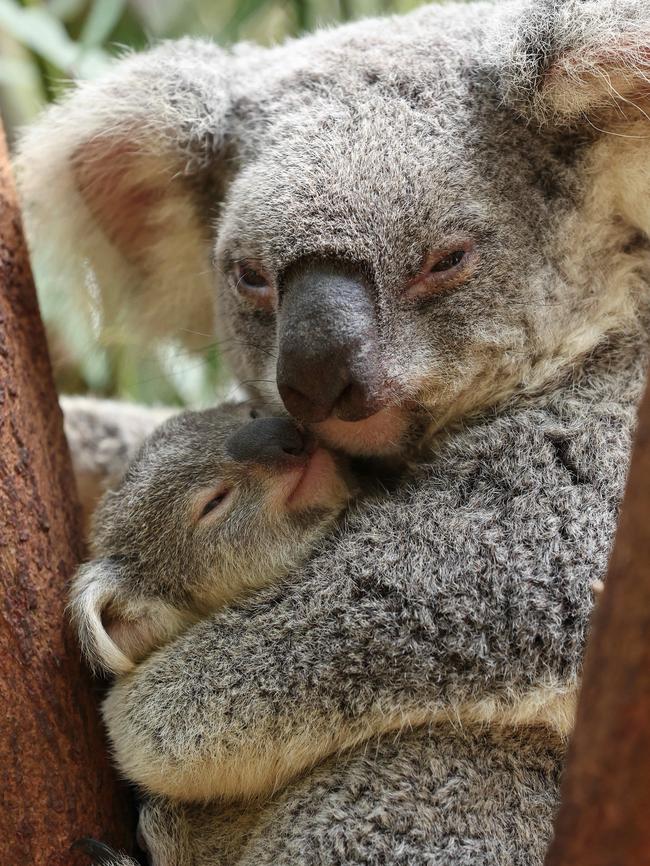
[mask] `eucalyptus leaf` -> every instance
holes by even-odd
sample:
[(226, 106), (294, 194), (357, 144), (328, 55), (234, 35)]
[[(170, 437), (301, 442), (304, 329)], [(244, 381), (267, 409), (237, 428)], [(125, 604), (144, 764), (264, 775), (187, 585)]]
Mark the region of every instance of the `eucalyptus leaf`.
[(0, 57), (0, 84), (20, 88), (27, 86), (32, 86), (38, 77), (34, 62), (27, 59)]
[(61, 70), (69, 70), (73, 68), (79, 56), (79, 48), (70, 38), (61, 22), (44, 7), (23, 8), (12, 0), (0, 0), (0, 27), (20, 42)]
[(265, 7), (269, 5), (270, 0), (239, 0), (235, 12), (223, 28), (221, 35), (226, 41), (231, 41), (238, 38), (242, 25), (261, 11)]
[(83, 12), (86, 5), (86, 0), (48, 0), (47, 8), (50, 13), (60, 20), (66, 22), (71, 21), (80, 16)]
[(95, 0), (91, 7), (90, 12), (84, 23), (80, 37), (80, 41), (84, 47), (101, 46), (111, 35), (123, 13), (126, 6), (126, 0)]

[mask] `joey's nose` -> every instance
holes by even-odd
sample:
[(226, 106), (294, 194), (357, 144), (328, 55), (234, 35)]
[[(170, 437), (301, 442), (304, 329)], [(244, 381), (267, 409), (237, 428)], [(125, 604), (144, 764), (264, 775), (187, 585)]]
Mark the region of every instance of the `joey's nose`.
[(251, 421), (232, 433), (226, 441), (225, 448), (227, 455), (237, 463), (247, 463), (273, 467), (280, 467), (304, 462), (312, 450), (312, 440), (308, 433), (301, 431), (290, 419), (280, 418), (259, 418)]
[(380, 349), (374, 304), (365, 282), (348, 267), (334, 263), (312, 263), (296, 268), (285, 276), (278, 318), (279, 345), (277, 368), (277, 383), (280, 396), (291, 415), (305, 422), (321, 422), (332, 416), (350, 421), (361, 420), (377, 412), (385, 403)]

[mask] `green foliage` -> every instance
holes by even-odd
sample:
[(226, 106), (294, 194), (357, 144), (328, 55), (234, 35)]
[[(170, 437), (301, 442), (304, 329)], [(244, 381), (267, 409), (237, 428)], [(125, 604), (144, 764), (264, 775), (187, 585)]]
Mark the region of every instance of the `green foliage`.
[[(267, 44), (326, 24), (380, 13), (408, 11), (423, 0), (23, 0), (0, 0), (0, 114), (11, 144), (19, 128), (30, 121), (74, 79), (98, 76), (125, 47), (142, 48), (153, 40), (189, 34), (210, 35), (224, 44), (244, 38)], [(92, 320), (71, 307), (63, 286), (57, 285), (55, 275), (43, 271), (36, 262), (36, 277), (59, 387), (66, 392), (86, 391), (150, 402), (189, 404), (211, 403), (223, 379), (218, 349), (213, 338), (205, 334), (203, 346), (184, 347), (181, 334), (177, 342), (143, 348), (137, 334), (125, 334), (94, 326)]]

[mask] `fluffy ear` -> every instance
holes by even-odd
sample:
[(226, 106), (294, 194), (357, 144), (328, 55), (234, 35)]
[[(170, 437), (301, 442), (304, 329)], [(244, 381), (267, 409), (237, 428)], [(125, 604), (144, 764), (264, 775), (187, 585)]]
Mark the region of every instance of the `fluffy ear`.
[(90, 308), (113, 324), (141, 312), (154, 330), (167, 331), (209, 320), (211, 308), (211, 223), (220, 198), (229, 105), (228, 54), (211, 43), (187, 39), (119, 60), (109, 75), (99, 81), (80, 84), (64, 101), (50, 109), (23, 137), (16, 166), (29, 238), (37, 264), (58, 275), (62, 285), (80, 287)]
[(93, 670), (123, 675), (133, 668), (134, 661), (113, 639), (107, 630), (104, 620), (104, 614), (120, 593), (121, 566), (111, 559), (99, 559), (81, 566), (76, 575), (72, 585), (69, 607), (70, 617), (76, 629), (83, 654)]
[(125, 584), (123, 566), (116, 560), (105, 558), (82, 565), (73, 582), (69, 607), (71, 619), (77, 631), (82, 651), (88, 663), (95, 671), (123, 675), (132, 670), (136, 663), (145, 657), (154, 649), (165, 644), (196, 619), (158, 599), (145, 600), (129, 598)]
[(563, 138), (568, 128), (587, 131), (593, 142), (586, 174), (591, 190), (585, 201), (592, 211), (591, 221), (608, 219), (615, 214), (637, 230), (650, 234), (650, 59), (650, 6), (647, 0), (544, 0), (530, 5), (527, 15), (515, 23), (515, 35), (504, 36), (499, 49), (499, 74), (505, 101), (526, 118)]
[(567, 124), (582, 120), (596, 124), (601, 120), (608, 124), (628, 124), (637, 121), (647, 122), (650, 131), (650, 8), (647, 0), (544, 0), (531, 5), (528, 14), (517, 22), (515, 37), (508, 36), (502, 78), (506, 100), (528, 117), (543, 123)]

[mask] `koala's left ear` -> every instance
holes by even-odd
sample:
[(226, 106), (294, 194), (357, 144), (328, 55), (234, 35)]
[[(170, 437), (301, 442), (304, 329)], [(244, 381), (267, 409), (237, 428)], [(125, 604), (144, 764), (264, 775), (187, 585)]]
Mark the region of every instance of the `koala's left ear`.
[(517, 21), (514, 32), (504, 38), (500, 77), (506, 102), (534, 121), (546, 124), (564, 125), (584, 121), (614, 131), (612, 126), (625, 126), (640, 120), (647, 122), (650, 130), (650, 6), (646, 0), (542, 0), (531, 5), (524, 18)]
[(511, 33), (503, 36), (500, 44), (497, 78), (501, 84), (504, 101), (524, 117), (562, 142), (568, 130), (587, 132), (593, 141), (587, 173), (593, 194), (586, 199), (600, 216), (615, 213), (631, 226), (650, 234), (650, 151), (648, 147), (650, 136), (650, 5), (647, 0), (543, 0), (539, 3), (531, 3), (527, 15), (517, 20)]
[(134, 661), (111, 637), (104, 621), (105, 612), (119, 594), (122, 577), (120, 564), (109, 558), (92, 561), (81, 566), (78, 571), (72, 584), (70, 602), (68, 608), (70, 618), (76, 630), (83, 655), (93, 670), (117, 674), (127, 674), (134, 666)]
[(28, 237), (37, 266), (47, 267), (48, 279), (59, 277), (64, 292), (77, 289), (77, 297), (90, 306), (101, 297), (100, 311), (112, 325), (129, 320), (134, 311), (154, 333), (176, 330), (210, 320), (212, 308), (211, 258), (213, 225), (227, 169), (228, 116), (231, 105), (230, 80), (233, 56), (212, 43), (187, 38), (118, 60), (105, 77), (78, 85), (61, 103), (50, 108), (22, 138), (16, 167)]
[(157, 647), (168, 642), (197, 618), (156, 598), (147, 600), (130, 598), (126, 587), (123, 564), (110, 557), (96, 559), (81, 566), (72, 583), (69, 614), (78, 636), (83, 655), (92, 669), (121, 676), (131, 671), (137, 663)]

